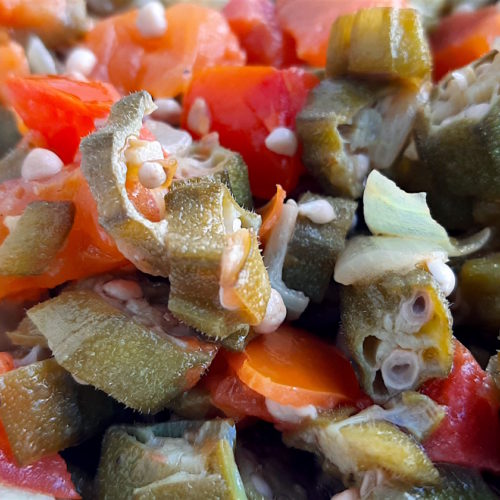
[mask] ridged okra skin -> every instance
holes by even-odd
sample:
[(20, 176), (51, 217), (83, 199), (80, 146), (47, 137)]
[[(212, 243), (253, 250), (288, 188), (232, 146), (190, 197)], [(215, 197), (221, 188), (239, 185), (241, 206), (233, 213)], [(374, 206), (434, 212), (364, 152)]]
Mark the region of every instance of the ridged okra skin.
[[(166, 219), (169, 227), (168, 242), (168, 257), (171, 264), (169, 308), (177, 318), (212, 338), (221, 340), (236, 334), (248, 332), (249, 326), (258, 324), (263, 319), (270, 294), (270, 282), (258, 247), (257, 232), (260, 222), (260, 217), (239, 207), (224, 184), (203, 179), (175, 183), (166, 196)], [(235, 307), (224, 307), (221, 301), (221, 278), (225, 251), (230, 244), (230, 235), (244, 231), (249, 243), (248, 253), (241, 263), (241, 267), (231, 288), (236, 296), (238, 303)], [(233, 224), (239, 218), (242, 229), (233, 230)]]
[(231, 500), (245, 500), (246, 496), (234, 458), (235, 428), (231, 421), (222, 420), (204, 422), (188, 421), (168, 422), (151, 426), (116, 426), (109, 429), (104, 438), (97, 479), (99, 499), (105, 500), (124, 499), (143, 500), (153, 498), (174, 498), (178, 499), (215, 498)]
[(446, 299), (439, 286), (430, 273), (422, 269), (416, 269), (405, 275), (389, 274), (375, 282), (352, 285), (342, 289), (342, 326), (349, 352), (359, 367), (360, 381), (366, 392), (377, 402), (384, 402), (391, 396), (403, 390), (415, 389), (427, 379), (435, 377), (445, 377), (451, 369), (453, 352), (452, 342), (451, 317)]
[(474, 325), (480, 325), (497, 332), (500, 327), (500, 253), (494, 253), (484, 257), (467, 260), (460, 270), (459, 279), (459, 292), (460, 300), (464, 302), (464, 307), (468, 312), (466, 319), (467, 322)]
[(111, 305), (95, 292), (87, 290), (62, 292), (58, 297), (41, 303), (28, 311), (29, 318), (46, 338), (57, 361), (68, 371), (79, 379), (103, 391), (131, 408), (147, 413), (155, 413), (163, 409), (172, 398), (191, 387), (210, 364), (217, 349), (194, 338), (179, 340), (137, 322), (123, 311)]
[(335, 216), (331, 222), (320, 224), (312, 222), (309, 218), (303, 215), (298, 215), (293, 233), (288, 245), (283, 268), (283, 280), (288, 288), (301, 291), (314, 302), (322, 301), (332, 277), (336, 259), (345, 246), (346, 235), (352, 225), (357, 205), (355, 201), (339, 198), (326, 197), (307, 192), (300, 199), (298, 204), (319, 200), (326, 200), (333, 208)]
[(76, 445), (98, 432), (112, 416), (113, 408), (113, 401), (91, 387), (78, 384), (67, 371), (57, 364), (56, 360), (52, 358), (21, 367), (0, 375), (0, 416), (15, 458), (22, 464), (29, 464), (44, 456), (51, 455), (68, 447)]
[(342, 136), (342, 128), (351, 126), (355, 117), (362, 109), (370, 106), (375, 102), (377, 95), (374, 87), (364, 83), (345, 80), (324, 80), (310, 93), (306, 105), (298, 115), (296, 121), (296, 129), (303, 146), (303, 160), (305, 165), (311, 173), (321, 184), (328, 194), (344, 196), (351, 198), (358, 198), (362, 192), (364, 178), (367, 172), (361, 170), (352, 156), (349, 146)]

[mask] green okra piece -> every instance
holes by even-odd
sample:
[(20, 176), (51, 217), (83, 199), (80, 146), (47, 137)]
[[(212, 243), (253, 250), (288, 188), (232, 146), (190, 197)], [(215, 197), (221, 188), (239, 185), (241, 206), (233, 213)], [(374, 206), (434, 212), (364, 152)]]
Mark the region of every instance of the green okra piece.
[[(171, 263), (169, 309), (179, 319), (209, 337), (222, 340), (235, 334), (248, 332), (249, 325), (259, 324), (263, 319), (270, 294), (270, 283), (258, 246), (257, 233), (260, 222), (260, 217), (239, 207), (224, 184), (203, 179), (195, 179), (176, 184), (166, 195), (166, 219), (169, 228), (168, 243), (168, 257)], [(232, 247), (231, 237), (239, 234), (246, 239), (247, 251), (233, 285), (229, 287), (236, 297), (236, 305), (224, 306), (221, 299), (222, 291), (221, 278), (225, 252)], [(235, 230), (235, 222), (240, 228)]]
[(21, 465), (31, 463), (44, 456), (51, 455), (66, 448), (77, 444), (97, 433), (112, 416), (113, 408), (112, 401), (103, 394), (90, 387), (79, 384), (52, 358), (0, 374), (0, 418), (7, 434), (15, 458)]
[(404, 8), (374, 7), (357, 10), (357, 12), (339, 17), (333, 24), (328, 46), (326, 72), (327, 76), (333, 78), (348, 75), (353, 75), (411, 82), (416, 79), (430, 78), (432, 64), (428, 42), (417, 10)]
[(500, 324), (500, 253), (493, 253), (484, 257), (467, 260), (460, 270), (459, 277), (459, 286), (460, 300), (464, 301), (468, 312), (466, 320), (467, 322), (475, 325), (479, 324), (497, 331)]
[[(8, 153), (13, 150), (22, 138), (17, 125), (17, 120), (13, 112), (9, 109), (3, 106), (0, 106), (0, 158), (3, 158)], [(0, 181), (7, 180), (2, 178), (2, 174), (1, 161), (0, 163)]]
[(214, 346), (200, 342), (195, 338), (177, 339), (153, 327), (145, 326), (129, 314), (107, 302), (93, 290), (64, 291), (55, 298), (38, 305), (28, 311), (28, 317), (47, 339), (50, 348), (59, 364), (80, 380), (103, 391), (131, 408), (147, 413), (155, 413), (164, 408), (171, 399), (191, 387), (210, 364), (217, 350)]
[(97, 478), (99, 498), (111, 500), (116, 499), (182, 498), (202, 498), (206, 495), (211, 498), (242, 500), (246, 498), (233, 453), (236, 432), (232, 421), (224, 420), (212, 421), (177, 421), (143, 427), (120, 426), (112, 427), (108, 430), (104, 438)]
[(446, 377), (452, 366), (453, 351), (451, 321), (448, 303), (441, 289), (430, 273), (423, 269), (416, 269), (404, 275), (390, 273), (378, 280), (365, 284), (355, 284), (342, 289), (342, 317), (343, 332), (350, 354), (359, 367), (360, 381), (366, 392), (377, 402), (384, 402), (392, 396), (404, 390), (413, 390), (426, 380), (435, 377)]
[(72, 227), (74, 218), (74, 206), (72, 202), (56, 202), (36, 201), (29, 204), (16, 222), (13, 228), (0, 246), (0, 275), (15, 276), (28, 276), (39, 275), (46, 271), (57, 254), (61, 250)]
[(198, 420), (207, 418), (211, 416), (215, 416), (220, 413), (212, 404), (210, 394), (208, 390), (195, 386), (195, 387), (179, 395), (168, 403), (168, 408), (180, 416), (187, 419)]
[(441, 81), (434, 90), (429, 103), (419, 112), (415, 128), (416, 147), (420, 158), (433, 173), (440, 190), (455, 196), (494, 201), (500, 199), (500, 152), (497, 139), (500, 132), (500, 99), (497, 90), (500, 79), (500, 55), (496, 50), (463, 68), (451, 73)]
[[(357, 205), (354, 201), (338, 198), (325, 197), (307, 192), (299, 200), (299, 212), (293, 233), (288, 245), (283, 268), (283, 280), (288, 288), (301, 291), (314, 302), (321, 302), (331, 281), (336, 260), (345, 245), (346, 235), (352, 225)], [(330, 204), (334, 212), (334, 217), (332, 221), (320, 224), (312, 221), (306, 216), (300, 214), (300, 205), (319, 200), (323, 200)]]

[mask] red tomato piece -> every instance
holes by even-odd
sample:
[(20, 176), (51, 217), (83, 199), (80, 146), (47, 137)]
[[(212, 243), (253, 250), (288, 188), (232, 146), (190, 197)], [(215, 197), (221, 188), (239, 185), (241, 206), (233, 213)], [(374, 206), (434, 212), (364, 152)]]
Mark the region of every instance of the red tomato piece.
[(500, 474), (500, 421), (499, 417), (500, 399), (498, 392), (489, 374), (482, 369), (469, 351), (460, 342), (455, 341), (454, 363), (452, 371), (446, 379), (436, 379), (425, 384), (421, 391), (439, 404), (447, 406), (447, 414), (438, 428), (423, 444), (430, 458), (437, 462), (446, 462), (464, 466), (489, 470)]
[(270, 0), (230, 0), (223, 12), (232, 30), (237, 35), (241, 45), (247, 54), (247, 64), (270, 65), (276, 67), (283, 67), (298, 63), (295, 53), (295, 45), (293, 39), (282, 31), (277, 20), (275, 3)]
[(211, 120), (211, 130), (219, 133), (220, 141), (222, 145), (241, 154), (248, 166), (252, 192), (256, 197), (269, 199), (274, 195), (277, 183), (281, 185), (285, 191), (290, 192), (296, 187), (300, 176), (305, 170), (300, 159), (300, 147), (293, 157), (275, 153), (266, 147), (265, 141), (270, 132), (277, 127), (286, 127), (294, 130), (295, 117), (304, 105), (308, 92), (319, 82), (315, 76), (300, 69), (281, 70), (266, 66), (247, 66), (245, 67), (218, 67), (205, 70), (195, 76), (185, 97), (182, 121), (184, 127), (188, 128), (188, 117), (191, 106), (196, 98), (203, 98), (207, 103)]
[(443, 19), (437, 29), (432, 32), (430, 39), (434, 60), (434, 77), (436, 81), (440, 79), (450, 71), (466, 65), (487, 53), (492, 47), (494, 40), (500, 36), (500, 12), (496, 6), (490, 6), (471, 12), (457, 12)]
[(83, 82), (64, 77), (32, 76), (28, 77), (14, 77), (7, 80), (7, 91), (11, 104), (20, 116), (27, 127), (42, 134), (47, 142), (47, 147), (53, 151), (66, 163), (70, 163), (78, 150), (81, 138), (95, 130), (94, 119), (107, 117), (112, 104), (121, 97), (110, 84), (98, 82)]

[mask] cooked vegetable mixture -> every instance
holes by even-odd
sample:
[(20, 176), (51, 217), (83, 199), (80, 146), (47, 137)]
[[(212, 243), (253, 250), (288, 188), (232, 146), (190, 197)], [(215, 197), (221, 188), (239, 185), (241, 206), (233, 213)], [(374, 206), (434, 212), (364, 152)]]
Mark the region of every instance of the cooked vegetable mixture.
[(273, 500), (495, 499), (500, 495), (500, 3), (481, 0), (0, 0), (0, 500)]

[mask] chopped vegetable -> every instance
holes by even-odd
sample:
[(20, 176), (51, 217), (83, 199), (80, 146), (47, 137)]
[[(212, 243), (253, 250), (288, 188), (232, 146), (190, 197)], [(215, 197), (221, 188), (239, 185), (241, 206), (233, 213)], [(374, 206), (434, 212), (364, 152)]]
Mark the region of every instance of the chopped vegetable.
[(276, 187), (276, 193), (266, 205), (258, 210), (262, 217), (262, 224), (259, 231), (259, 238), (264, 248), (268, 240), (273, 229), (279, 220), (282, 212), (284, 201), (286, 197), (286, 191), (278, 184)]

